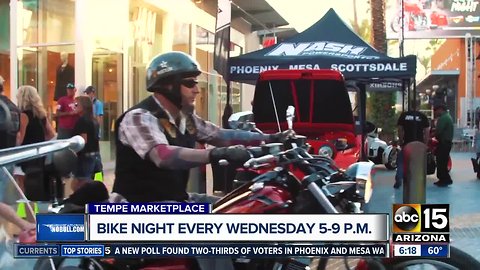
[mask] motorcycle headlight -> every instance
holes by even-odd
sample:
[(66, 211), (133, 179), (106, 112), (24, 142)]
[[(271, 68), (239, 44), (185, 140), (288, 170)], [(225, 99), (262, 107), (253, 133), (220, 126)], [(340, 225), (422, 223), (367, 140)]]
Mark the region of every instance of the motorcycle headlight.
[(320, 147), (318, 151), (318, 155), (328, 157), (333, 158), (334, 152), (333, 148), (331, 146), (327, 145), (324, 145)]
[(371, 178), (367, 179), (358, 179), (357, 177), (356, 181), (357, 185), (357, 191), (359, 194), (359, 195), (363, 196), (365, 203), (368, 203), (372, 196), (373, 192), (373, 186)]
[(374, 164), (371, 162), (358, 162), (351, 165), (347, 169), (345, 173), (349, 175), (354, 178), (357, 184), (357, 194), (364, 198), (365, 203), (368, 203), (372, 196), (373, 192), (373, 182), (372, 180), (374, 172), (372, 168)]

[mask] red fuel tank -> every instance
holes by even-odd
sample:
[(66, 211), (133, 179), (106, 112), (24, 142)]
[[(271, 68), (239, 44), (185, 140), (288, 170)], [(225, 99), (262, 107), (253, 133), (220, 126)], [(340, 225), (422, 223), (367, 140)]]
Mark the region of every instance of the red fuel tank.
[(262, 182), (250, 182), (233, 191), (217, 202), (214, 206), (213, 212), (218, 213), (279, 213), (287, 213), (293, 201), (293, 197), (287, 186), (274, 183)]

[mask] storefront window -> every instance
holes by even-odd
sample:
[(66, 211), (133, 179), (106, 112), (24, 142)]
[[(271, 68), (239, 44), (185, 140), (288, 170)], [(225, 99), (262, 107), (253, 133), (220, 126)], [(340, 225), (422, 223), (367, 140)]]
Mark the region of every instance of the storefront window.
[(191, 35), (190, 31), (191, 25), (180, 21), (175, 21), (174, 24), (174, 30), (173, 45), (172, 49), (176, 51), (180, 51), (184, 52), (188, 54), (190, 53), (190, 39)]
[(199, 77), (199, 82), (200, 92), (199, 96), (196, 101), (196, 110), (197, 114), (206, 119), (213, 120), (209, 118), (209, 108), (213, 108), (216, 106), (209, 106), (209, 104), (216, 104), (216, 97), (208, 95), (208, 89), (209, 85), (213, 86), (214, 84), (209, 84), (209, 80), (215, 79), (215, 75), (209, 75), (213, 73), (213, 61), (214, 39), (214, 33), (210, 32), (207, 30), (197, 25), (196, 30), (196, 59), (199, 63), (202, 70), (209, 73), (202, 73)]
[(73, 42), (75, 38), (74, 24), (75, 20), (74, 7), (75, 1), (53, 0), (24, 0), (18, 2), (17, 17), (17, 35), (18, 45), (27, 44), (49, 43), (62, 42)]
[(75, 1), (51, 0), (25, 0), (18, 2), (17, 9), (17, 37), (18, 85), (31, 85), (37, 88), (49, 115), (55, 112), (55, 101), (66, 94), (66, 83), (75, 83), (74, 70), (75, 65), (74, 46), (75, 34), (74, 19)]
[(96, 88), (96, 96), (104, 105), (104, 113), (100, 127), (100, 142), (102, 153), (102, 160), (107, 161), (114, 160), (115, 148), (115, 143), (113, 131), (114, 123), (117, 118), (123, 111), (122, 104), (122, 96), (123, 82), (122, 77), (123, 63), (122, 54), (111, 52), (109, 54), (99, 53), (94, 55), (92, 61), (92, 83)]
[[(214, 33), (208, 31), (201, 27), (197, 26), (196, 31), (196, 54), (197, 60), (201, 66), (202, 70), (207, 71), (199, 76), (199, 86), (201, 90), (200, 96), (197, 100), (196, 109), (198, 114), (219, 125), (222, 123), (222, 117), (227, 101), (226, 83), (221, 75), (217, 74), (213, 67), (214, 57), (214, 45), (215, 37)], [(234, 112), (241, 111), (241, 84), (236, 82), (230, 82), (231, 90), (230, 103), (232, 106)], [(240, 55), (242, 52), (242, 48), (234, 43), (231, 43), (231, 49), (230, 53), (231, 57)]]
[(3, 87), (4, 85), (4, 95), (10, 96), (10, 90), (11, 86), (10, 81), (10, 29), (9, 30), (10, 24), (10, 15), (9, 0), (0, 0), (0, 76), (2, 76), (5, 81)]
[(24, 47), (17, 50), (18, 64), (18, 85), (31, 85), (37, 88), (49, 115), (55, 113), (56, 107), (55, 101), (66, 94), (66, 84), (71, 83), (75, 83), (74, 72), (75, 63), (74, 50), (74, 45), (69, 46), (55, 46), (33, 47)]
[(132, 42), (129, 48), (129, 54), (132, 60), (131, 66), (132, 68), (132, 83), (133, 89), (130, 91), (131, 95), (129, 98), (131, 105), (135, 104), (147, 97), (150, 93), (146, 91), (146, 69), (148, 64), (153, 57), (162, 51), (163, 25), (163, 17), (161, 11), (144, 5), (140, 2), (130, 1), (130, 18), (129, 23), (130, 35)]

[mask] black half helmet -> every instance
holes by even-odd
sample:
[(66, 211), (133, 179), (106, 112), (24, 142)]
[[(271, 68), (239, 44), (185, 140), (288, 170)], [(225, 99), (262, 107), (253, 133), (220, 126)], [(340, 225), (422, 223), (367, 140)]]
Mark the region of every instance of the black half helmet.
[(152, 92), (159, 87), (160, 84), (165, 83), (172, 83), (176, 79), (200, 75), (202, 71), (197, 61), (188, 54), (178, 51), (171, 52), (160, 54), (153, 58), (147, 68), (147, 77), (146, 81), (147, 85), (147, 90)]

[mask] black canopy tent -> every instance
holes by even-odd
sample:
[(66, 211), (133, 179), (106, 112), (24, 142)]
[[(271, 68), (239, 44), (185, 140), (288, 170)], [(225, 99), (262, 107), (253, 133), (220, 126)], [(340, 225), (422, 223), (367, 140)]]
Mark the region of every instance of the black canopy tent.
[[(319, 21), (304, 31), (276, 45), (235, 57), (230, 58), (228, 63), (229, 69), (229, 80), (251, 84), (255, 84), (260, 72), (273, 69), (335, 69), (342, 72), (346, 80), (354, 82), (358, 88), (361, 108), (359, 117), (360, 125), (364, 126), (366, 115), (366, 84), (375, 81), (402, 81), (402, 90), (409, 92), (411, 86), (415, 87), (416, 63), (416, 56), (412, 55), (398, 58), (393, 58), (377, 51), (355, 33), (344, 22), (333, 9), (330, 9)], [(389, 88), (395, 91), (395, 88)]]
[(388, 57), (373, 48), (356, 34), (342, 20), (334, 10), (330, 9), (319, 21), (304, 31), (276, 45), (229, 59), (230, 80), (247, 83), (255, 83), (260, 72), (269, 69), (336, 69), (342, 72), (347, 80), (354, 79), (372, 79), (392, 80), (411, 79), (415, 77), (416, 69), (416, 56), (412, 55), (399, 58)]

